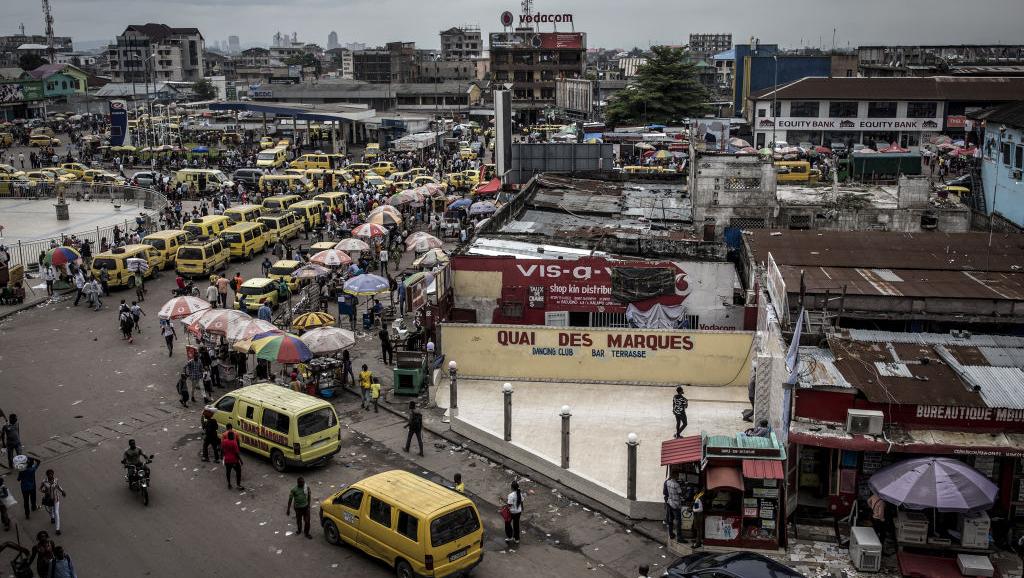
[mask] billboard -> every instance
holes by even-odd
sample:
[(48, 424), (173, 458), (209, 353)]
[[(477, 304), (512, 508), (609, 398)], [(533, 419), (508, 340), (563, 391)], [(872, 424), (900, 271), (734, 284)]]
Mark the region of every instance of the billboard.
[(17, 81), (0, 83), (0, 103), (13, 103), (39, 100), (43, 99), (43, 90), (42, 83), (38, 81)]
[(723, 150), (727, 147), (730, 136), (730, 119), (726, 118), (704, 118), (695, 121), (696, 127), (697, 142), (703, 142), (705, 146), (705, 150)]
[(548, 49), (583, 49), (585, 46), (582, 33), (540, 33), (541, 44), (541, 48)]
[(109, 105), (110, 113), (110, 146), (122, 146), (125, 141), (127, 130), (127, 103), (123, 100), (111, 100)]
[(503, 32), (491, 33), (489, 37), (490, 48), (535, 49), (570, 49), (581, 50), (586, 48), (586, 38), (584, 33), (560, 33), (556, 32), (548, 33), (542, 33), (530, 31), (519, 31), (515, 32)]

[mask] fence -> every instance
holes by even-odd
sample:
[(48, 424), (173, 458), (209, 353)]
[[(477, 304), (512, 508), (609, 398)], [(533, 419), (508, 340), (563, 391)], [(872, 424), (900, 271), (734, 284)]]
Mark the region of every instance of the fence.
[[(152, 189), (116, 184), (98, 184), (79, 182), (72, 182), (41, 187), (34, 187), (2, 195), (0, 197), (5, 198), (38, 199), (55, 198), (58, 191), (66, 198), (82, 199), (86, 198), (99, 202), (110, 202), (117, 208), (131, 207), (135, 213), (126, 216), (124, 222), (83, 231), (70, 231), (63, 234), (68, 237), (73, 235), (80, 240), (90, 240), (95, 248), (99, 248), (101, 239), (105, 238), (109, 241), (113, 239), (113, 230), (116, 225), (124, 234), (134, 229), (136, 213), (141, 212), (154, 221), (157, 214), (167, 206), (167, 196)], [(49, 251), (51, 238), (34, 240), (20, 241), (7, 247), (11, 257), (10, 265), (23, 264), (27, 271), (37, 271), (40, 253)]]

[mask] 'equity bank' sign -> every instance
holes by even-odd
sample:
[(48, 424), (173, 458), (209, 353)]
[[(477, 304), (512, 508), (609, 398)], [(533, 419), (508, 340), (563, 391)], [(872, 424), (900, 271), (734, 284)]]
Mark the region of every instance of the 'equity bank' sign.
[(749, 378), (749, 355), (753, 333), (737, 331), (662, 331), (630, 329), (578, 328), (535, 326), (443, 324), (442, 339), (450, 359), (457, 361), (460, 374), (484, 377), (518, 378), (573, 381), (609, 381), (715, 385), (745, 385)]

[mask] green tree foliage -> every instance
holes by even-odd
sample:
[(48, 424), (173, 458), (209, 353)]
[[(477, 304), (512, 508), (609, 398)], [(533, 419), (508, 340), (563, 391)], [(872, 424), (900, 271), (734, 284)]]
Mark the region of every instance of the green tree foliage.
[(28, 71), (33, 70), (50, 62), (37, 54), (25, 53), (19, 59), (19, 67), (23, 70)]
[(321, 72), (321, 66), (319, 60), (311, 53), (305, 52), (290, 57), (285, 60), (285, 64), (306, 67), (313, 67), (317, 76), (319, 76)]
[(192, 90), (196, 98), (200, 100), (211, 100), (217, 98), (217, 90), (209, 80), (205, 79), (202, 79), (192, 84)]
[(710, 111), (708, 104), (710, 95), (698, 78), (697, 68), (689, 59), (685, 49), (657, 46), (652, 48), (652, 55), (645, 64), (638, 68), (636, 77), (631, 85), (614, 96), (606, 110), (606, 120), (610, 125), (651, 123), (671, 125), (680, 123), (684, 118), (701, 116)]

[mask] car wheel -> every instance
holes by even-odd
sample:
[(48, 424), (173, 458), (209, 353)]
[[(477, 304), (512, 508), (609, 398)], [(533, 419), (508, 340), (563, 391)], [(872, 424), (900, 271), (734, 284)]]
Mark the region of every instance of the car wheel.
[(330, 544), (336, 546), (341, 544), (341, 538), (339, 529), (333, 521), (327, 520), (324, 524), (323, 528), (326, 541)]
[(287, 464), (284, 457), (282, 452), (276, 449), (271, 452), (270, 458), (272, 467), (279, 472), (283, 472), (287, 469)]
[(395, 572), (396, 578), (415, 578), (415, 575), (409, 563), (404, 560), (400, 559), (396, 561), (395, 568)]

